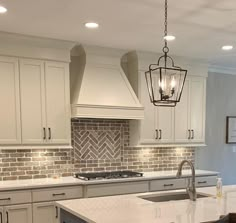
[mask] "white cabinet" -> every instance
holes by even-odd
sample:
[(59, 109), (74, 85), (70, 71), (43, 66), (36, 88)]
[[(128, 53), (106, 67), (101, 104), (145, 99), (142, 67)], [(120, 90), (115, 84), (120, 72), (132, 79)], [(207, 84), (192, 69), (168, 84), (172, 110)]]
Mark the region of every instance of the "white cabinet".
[(180, 189), (185, 188), (186, 183), (184, 178), (180, 178), (182, 179), (168, 179), (154, 180), (150, 181), (150, 191), (154, 191), (171, 190)]
[(20, 60), (20, 84), (21, 106), (21, 115), (22, 137), (22, 144), (38, 144), (42, 143), (46, 141), (46, 124), (45, 101), (44, 76), (44, 64), (42, 61), (32, 60)]
[(69, 65), (66, 63), (46, 62), (45, 67), (45, 79), (46, 101), (47, 127), (48, 132), (47, 138), (49, 143), (57, 144), (61, 144), (70, 143), (70, 108), (69, 91), (70, 93), (69, 86)]
[(183, 93), (181, 98), (181, 102), (176, 105), (175, 110), (175, 142), (180, 143), (205, 143), (205, 114), (206, 82), (206, 78), (202, 77), (188, 77), (185, 83)]
[(36, 223), (43, 223), (41, 222), (50, 223), (59, 223), (59, 210), (55, 207), (55, 203), (53, 202), (45, 202), (43, 203), (34, 203), (33, 206), (33, 222)]
[(20, 82), (21, 104), (22, 137), (22, 144), (70, 144), (70, 113), (69, 90), (69, 72), (68, 64), (64, 63), (49, 62), (45, 62), (37, 60), (20, 60)]
[(0, 57), (0, 102), (1, 106), (0, 117), (0, 144), (18, 144), (21, 142), (20, 119), (20, 110), (19, 87), (19, 77), (18, 62), (17, 58), (9, 57)]
[(155, 107), (150, 101), (146, 83), (145, 77), (144, 73), (142, 76), (141, 74), (141, 87), (140, 98), (141, 102), (144, 107), (144, 118), (140, 123), (140, 143), (143, 144), (151, 144), (168, 143), (173, 142), (174, 138), (174, 109), (169, 107)]
[(3, 221), (1, 222), (14, 223), (32, 223), (32, 208), (31, 204), (21, 204), (23, 205), (19, 205), (5, 206), (3, 209)]
[(144, 119), (140, 121), (130, 121), (130, 146), (145, 145), (168, 146), (188, 144), (195, 145), (203, 145), (205, 142), (205, 130), (206, 86), (206, 77), (188, 76), (185, 83), (180, 102), (174, 107), (164, 107), (154, 106), (150, 101), (145, 79), (145, 75), (141, 72), (140, 81), (141, 79), (140, 86), (139, 97), (144, 108)]
[(93, 197), (106, 196), (123, 194), (136, 193), (141, 193), (148, 192), (149, 190), (149, 182), (147, 181), (139, 181), (137, 182), (129, 182), (115, 183), (101, 184), (87, 185), (84, 191), (85, 191), (84, 197)]

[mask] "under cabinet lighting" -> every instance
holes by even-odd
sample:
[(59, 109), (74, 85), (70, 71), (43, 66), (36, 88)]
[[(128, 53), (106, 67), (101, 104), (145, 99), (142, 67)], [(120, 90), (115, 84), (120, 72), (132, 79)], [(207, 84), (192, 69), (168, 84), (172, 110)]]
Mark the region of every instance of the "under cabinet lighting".
[(222, 47), (222, 50), (229, 51), (227, 50), (232, 50), (233, 48), (233, 46), (231, 45), (226, 45)]
[(5, 7), (1, 6), (0, 7), (0, 13), (3, 14), (7, 12), (7, 9)]
[(99, 27), (99, 24), (94, 22), (87, 22), (89, 23), (85, 23), (85, 27), (91, 29), (95, 29)]

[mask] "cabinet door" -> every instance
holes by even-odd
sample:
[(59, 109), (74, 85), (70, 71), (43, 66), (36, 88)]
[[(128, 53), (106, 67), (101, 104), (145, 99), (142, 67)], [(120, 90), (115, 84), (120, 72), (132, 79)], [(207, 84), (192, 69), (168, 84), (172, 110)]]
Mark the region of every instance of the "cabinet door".
[(69, 65), (65, 63), (46, 62), (45, 75), (46, 100), (47, 129), (48, 139), (48, 143), (59, 144), (70, 144), (70, 111), (69, 88)]
[(6, 221), (6, 222), (13, 223), (32, 223), (32, 209), (31, 204), (23, 204), (21, 205), (16, 205), (8, 206), (4, 207), (4, 213)]
[(188, 79), (186, 79), (184, 86), (184, 87), (180, 101), (176, 106), (175, 109), (175, 142), (178, 143), (182, 143), (189, 142), (190, 138), (190, 113), (190, 88), (190, 80)]
[(0, 57), (0, 102), (1, 106), (0, 117), (0, 144), (18, 144), (21, 142), (20, 121), (20, 111), (19, 88), (19, 76), (18, 61), (16, 58)]
[(20, 60), (20, 83), (21, 105), (21, 112), (22, 134), (22, 142), (26, 144), (39, 144), (44, 143), (46, 139), (45, 134), (46, 134), (45, 111), (45, 100), (44, 77), (44, 64), (42, 61), (32, 60)]
[(33, 206), (33, 222), (36, 223), (43, 223), (41, 222), (50, 223), (59, 223), (59, 217), (58, 208), (57, 210), (53, 202), (46, 202), (44, 203), (34, 203)]
[(150, 101), (150, 100), (146, 83), (145, 76), (142, 72), (141, 77), (141, 88), (140, 97), (141, 103), (144, 107), (144, 118), (145, 119), (141, 120), (140, 128), (140, 142), (143, 143), (156, 143), (156, 118), (155, 107)]
[(205, 140), (205, 90), (206, 82), (205, 78), (199, 77), (192, 77), (191, 79), (190, 100), (191, 105), (190, 110), (190, 116), (191, 114), (190, 120), (190, 124), (192, 132), (191, 142), (204, 142)]
[(170, 143), (174, 141), (174, 109), (170, 107), (157, 107), (157, 127), (158, 135), (157, 133), (158, 139), (158, 143)]

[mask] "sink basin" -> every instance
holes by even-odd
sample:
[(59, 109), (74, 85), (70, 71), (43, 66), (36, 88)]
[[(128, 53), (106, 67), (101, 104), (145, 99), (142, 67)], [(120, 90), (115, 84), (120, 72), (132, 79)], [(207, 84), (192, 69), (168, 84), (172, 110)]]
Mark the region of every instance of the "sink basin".
[[(178, 192), (174, 193), (169, 193), (155, 194), (143, 196), (138, 197), (149, 201), (156, 202), (162, 202), (178, 200), (182, 200), (189, 199), (189, 195), (185, 192)], [(212, 197), (212, 195), (200, 193), (198, 193), (197, 195), (197, 199), (198, 198)]]

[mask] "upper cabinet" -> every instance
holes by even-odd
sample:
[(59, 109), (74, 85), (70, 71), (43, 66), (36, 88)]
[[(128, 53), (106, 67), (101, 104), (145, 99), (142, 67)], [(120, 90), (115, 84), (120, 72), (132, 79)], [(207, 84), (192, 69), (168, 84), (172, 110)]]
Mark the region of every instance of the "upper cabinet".
[(62, 62), (46, 62), (42, 60), (22, 59), (4, 57), (0, 57), (0, 87), (1, 91), (0, 98), (2, 108), (0, 118), (1, 122), (0, 129), (0, 145), (7, 145), (13, 144), (22, 145), (51, 145), (68, 146), (71, 144), (70, 129), (70, 109), (69, 86), (69, 64)]
[[(150, 101), (145, 78), (145, 71), (143, 67), (147, 68), (148, 64), (141, 61), (136, 62), (139, 59), (132, 54), (128, 56), (128, 73), (127, 75), (134, 89), (136, 89), (136, 93), (141, 102), (144, 107), (144, 119), (140, 121), (138, 120), (130, 121), (130, 146), (176, 146), (180, 145), (193, 146), (203, 146), (205, 143), (205, 126), (206, 92), (206, 79), (207, 73), (205, 69), (199, 70), (195, 69), (195, 65), (187, 67), (188, 69), (188, 74), (182, 94), (181, 101), (174, 107), (164, 107), (154, 106)], [(153, 85), (156, 89), (158, 86), (158, 82)]]
[(186, 81), (180, 103), (177, 104), (175, 108), (175, 142), (180, 143), (205, 143), (205, 106), (206, 100), (205, 102), (206, 94), (206, 78), (202, 77), (189, 76)]
[[(144, 119), (140, 121), (139, 125), (140, 133), (140, 143), (145, 144), (156, 144), (169, 143), (173, 142), (174, 138), (174, 131), (173, 127), (174, 123), (174, 109), (169, 107), (157, 107), (153, 106), (150, 101), (145, 78), (145, 75), (141, 75), (140, 78), (141, 82), (140, 84), (141, 88), (140, 95), (140, 100), (142, 104), (144, 107)], [(133, 123), (138, 122), (137, 120), (135, 121), (130, 121)]]
[(19, 75), (18, 62), (17, 58), (9, 57), (0, 57), (0, 102), (1, 106), (0, 113), (0, 144), (17, 144), (21, 142), (20, 116), (20, 109), (19, 86)]
[(20, 82), (21, 104), (22, 135), (22, 144), (70, 144), (70, 119), (69, 86), (69, 71), (68, 64), (64, 63), (49, 62), (45, 62), (37, 60), (28, 60), (24, 59), (20, 61)]

